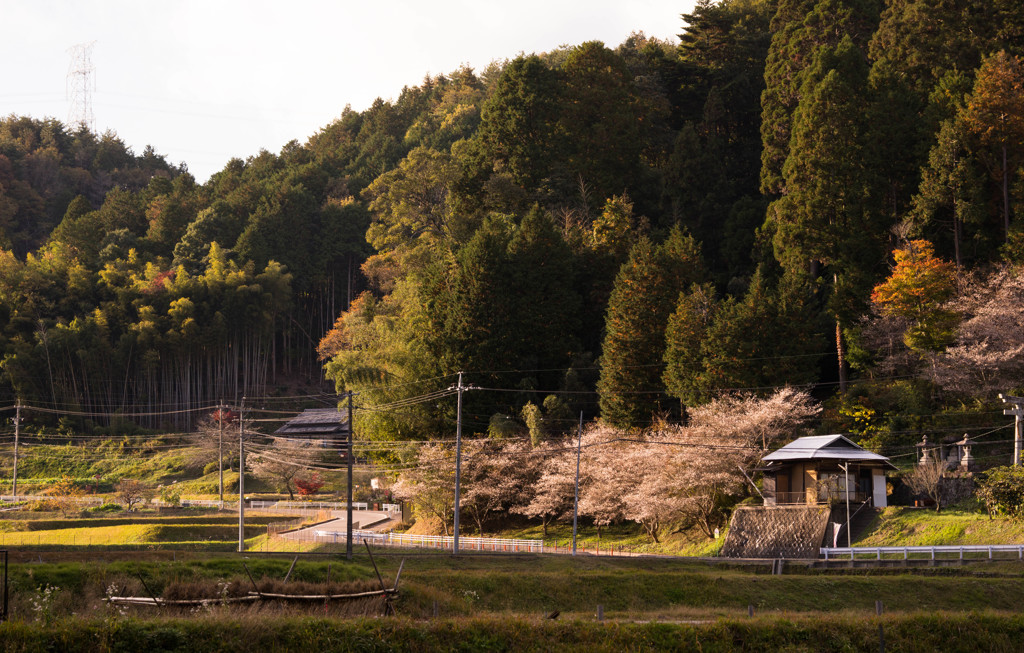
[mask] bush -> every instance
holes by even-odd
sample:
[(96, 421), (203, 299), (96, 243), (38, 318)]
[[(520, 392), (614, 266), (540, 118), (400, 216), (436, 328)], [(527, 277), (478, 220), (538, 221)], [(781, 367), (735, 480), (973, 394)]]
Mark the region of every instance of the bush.
[(1003, 466), (991, 469), (984, 473), (983, 477), (978, 483), (977, 495), (985, 504), (990, 516), (994, 513), (1004, 514), (1014, 519), (1018, 519), (1024, 516), (1024, 467)]
[(106, 513), (121, 512), (123, 509), (121, 505), (116, 503), (105, 502), (102, 505), (91, 507), (85, 510), (86, 513), (97, 514)]
[(159, 498), (164, 505), (173, 506), (179, 506), (180, 504), (181, 495), (177, 488), (173, 486), (161, 486), (159, 489)]
[(217, 461), (214, 461), (209, 463), (204, 466), (202, 471), (204, 476), (218, 472), (219, 468), (219, 465)]

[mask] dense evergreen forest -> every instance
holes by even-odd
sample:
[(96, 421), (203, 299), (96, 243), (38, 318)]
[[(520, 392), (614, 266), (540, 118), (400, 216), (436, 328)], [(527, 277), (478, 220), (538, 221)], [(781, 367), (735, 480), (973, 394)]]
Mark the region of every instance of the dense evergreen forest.
[[(613, 49), (594, 41), (431, 78), (359, 113), (350, 109), (305, 142), (230, 163), (203, 185), (150, 150), (137, 157), (114, 135), (71, 130), (57, 121), (10, 116), (0, 121), (0, 321), (4, 394), (30, 403), (100, 413), (179, 409), (272, 394), (297, 383), (357, 390), (365, 407), (359, 425), (368, 438), (430, 438), (452, 431), (452, 407), (418, 399), (446, 389), (459, 373), (483, 391), (466, 393), (467, 428), (492, 434), (569, 430), (581, 412), (620, 427), (641, 427), (661, 418), (686, 421), (690, 410), (732, 389), (764, 394), (786, 384), (807, 386), (831, 401), (823, 428), (851, 432), (884, 448), (910, 428), (940, 427), (943, 413), (964, 412), (984, 392), (1021, 386), (1021, 308), (998, 324), (1014, 328), (980, 383), (969, 379), (971, 346), (996, 347), (977, 320), (987, 308), (1024, 301), (1018, 265), (1024, 254), (1024, 49), (1024, 14), (1016, 0), (702, 0), (681, 19), (678, 43), (634, 35)], [(937, 284), (915, 288), (916, 270), (938, 269)]]

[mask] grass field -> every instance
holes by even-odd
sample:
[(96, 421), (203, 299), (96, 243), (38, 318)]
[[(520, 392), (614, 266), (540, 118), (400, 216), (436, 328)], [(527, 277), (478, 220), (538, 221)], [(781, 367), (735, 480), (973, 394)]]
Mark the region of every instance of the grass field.
[(188, 653), (274, 651), (414, 651), (587, 651), (596, 653), (630, 651), (699, 651), (703, 653), (776, 651), (833, 653), (878, 650), (883, 639), (887, 650), (905, 653), (1017, 651), (1024, 632), (1024, 616), (1008, 614), (963, 615), (938, 612), (870, 618), (848, 616), (727, 619), (694, 623), (643, 623), (501, 618), (441, 619), (422, 622), (405, 618), (337, 620), (319, 617), (281, 617), (269, 619), (262, 615), (226, 618), (211, 614), (172, 619), (135, 619), (117, 618), (79, 620), (47, 625), (18, 623), (0, 626), (4, 651), (60, 650), (69, 653), (83, 651), (180, 651)]
[(1002, 517), (990, 519), (987, 515), (973, 511), (948, 510), (938, 513), (931, 509), (921, 509), (892, 507), (883, 511), (860, 540), (854, 546), (927, 546), (950, 545), (1013, 544), (1024, 543), (1024, 523)]
[[(237, 517), (230, 514), (209, 511), (188, 515), (158, 515), (151, 513), (124, 514), (112, 517), (96, 517), (72, 519), (50, 514), (17, 513), (9, 519), (0, 520), (0, 548), (63, 549), (106, 547), (111, 548), (181, 548), (229, 551), (237, 547), (238, 536)], [(265, 549), (267, 525), (273, 522), (287, 521), (294, 518), (278, 515), (252, 514), (246, 518), (245, 538), (251, 543), (261, 536), (260, 542)]]
[[(108, 608), (102, 598), (108, 593), (167, 596), (192, 588), (250, 585), (249, 574), (262, 586), (271, 581), (280, 587), (293, 562), (292, 556), (180, 553), (171, 561), (164, 552), (112, 554), (100, 559), (89, 553), (17, 553), (11, 565), (12, 623), (0, 625), (0, 650), (118, 650), (187, 651), (226, 650), (416, 650), (557, 650), (850, 651), (877, 650), (879, 625), (883, 627), (890, 651), (972, 650), (1014, 651), (1024, 633), (1018, 598), (1024, 595), (1024, 565), (1013, 563), (985, 564), (955, 569), (835, 572), (795, 569), (796, 573), (773, 577), (766, 569), (665, 558), (616, 558), (545, 556), (453, 556), (379, 551), (374, 556), (384, 582), (390, 585), (404, 563), (396, 607), (400, 618), (323, 618), (323, 604), (312, 608), (216, 606), (197, 611)], [(332, 583), (373, 588), (377, 577), (366, 552), (359, 550), (351, 563), (340, 556), (300, 556), (288, 581), (306, 591)], [(884, 602), (884, 616), (875, 617), (875, 600)], [(604, 622), (597, 621), (598, 606), (602, 606)], [(557, 610), (558, 620), (545, 618)], [(751, 605), (756, 617), (746, 616)]]

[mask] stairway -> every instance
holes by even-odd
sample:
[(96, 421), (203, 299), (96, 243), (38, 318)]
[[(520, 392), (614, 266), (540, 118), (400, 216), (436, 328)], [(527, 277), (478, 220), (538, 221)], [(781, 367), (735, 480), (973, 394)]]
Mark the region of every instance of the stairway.
[[(855, 544), (858, 539), (864, 536), (881, 510), (870, 506), (869, 501), (861, 504), (850, 504), (850, 530), (851, 534), (850, 541)], [(847, 540), (845, 528), (846, 512), (846, 505), (838, 505), (833, 507), (830, 520), (843, 526), (840, 530), (836, 545), (843, 548), (847, 545)], [(831, 529), (828, 530), (822, 545), (830, 547), (834, 544), (830, 537)]]

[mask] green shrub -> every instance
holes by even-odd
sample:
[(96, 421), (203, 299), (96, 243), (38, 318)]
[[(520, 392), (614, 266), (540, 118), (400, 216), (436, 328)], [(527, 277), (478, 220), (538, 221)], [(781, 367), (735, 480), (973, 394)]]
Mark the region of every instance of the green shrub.
[(209, 463), (204, 466), (202, 472), (204, 476), (218, 472), (219, 468), (219, 465), (217, 461), (214, 461)]
[(159, 498), (165, 505), (174, 506), (180, 506), (181, 492), (174, 486), (162, 486), (159, 490)]
[(121, 512), (123, 509), (121, 505), (116, 503), (105, 502), (102, 505), (91, 507), (85, 510), (86, 513), (97, 514), (106, 513)]
[(1003, 514), (1015, 519), (1021, 518), (1024, 514), (1024, 468), (1020, 467), (1005, 466), (989, 469), (978, 482), (977, 496), (984, 502), (989, 512), (990, 516), (994, 513)]

